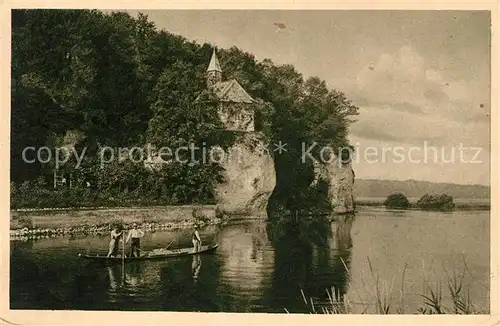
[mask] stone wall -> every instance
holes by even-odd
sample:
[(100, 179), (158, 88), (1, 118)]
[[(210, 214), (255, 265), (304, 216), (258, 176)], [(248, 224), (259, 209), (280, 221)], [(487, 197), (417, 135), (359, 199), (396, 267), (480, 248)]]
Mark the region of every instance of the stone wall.
[(255, 104), (243, 103), (221, 102), (219, 105), (218, 114), (226, 129), (232, 131), (243, 131), (252, 132), (255, 130), (254, 123), (254, 118)]

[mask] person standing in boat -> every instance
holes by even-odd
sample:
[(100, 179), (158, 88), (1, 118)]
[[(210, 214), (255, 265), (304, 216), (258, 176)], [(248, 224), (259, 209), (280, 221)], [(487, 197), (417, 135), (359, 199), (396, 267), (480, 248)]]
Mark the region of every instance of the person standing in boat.
[(109, 251), (107, 257), (115, 257), (117, 253), (119, 241), (122, 236), (123, 232), (121, 226), (116, 224), (111, 232), (111, 239), (109, 245)]
[(200, 251), (202, 242), (198, 230), (198, 225), (195, 225), (195, 228), (192, 234), (192, 241), (194, 248), (194, 252), (196, 252)]
[(137, 224), (135, 222), (132, 226), (132, 230), (129, 231), (127, 239), (125, 243), (127, 244), (131, 239), (131, 243), (130, 256), (139, 257), (140, 255), (140, 239), (144, 236), (144, 232), (140, 229), (137, 228)]

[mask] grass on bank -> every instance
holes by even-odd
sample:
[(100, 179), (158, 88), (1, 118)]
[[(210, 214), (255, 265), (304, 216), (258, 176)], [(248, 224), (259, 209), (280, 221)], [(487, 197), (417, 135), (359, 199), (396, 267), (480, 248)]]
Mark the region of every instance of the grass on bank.
[[(408, 293), (405, 289), (405, 275), (408, 264), (404, 266), (401, 278), (401, 286), (399, 290), (399, 298), (395, 299), (393, 286), (394, 282), (394, 277), (390, 285), (386, 282), (381, 282), (378, 274), (374, 270), (369, 258), (367, 258), (370, 280), (360, 279), (362, 289), (358, 288), (356, 284), (352, 284), (358, 301), (352, 300), (345, 294), (340, 301), (335, 295), (335, 287), (326, 290), (328, 305), (316, 306), (312, 298), (307, 299), (302, 289), (300, 289), (301, 297), (307, 310), (312, 314), (344, 314), (355, 313), (354, 305), (362, 306), (362, 314), (423, 314), (427, 315), (442, 314), (457, 314), (461, 315), (478, 314), (489, 314), (489, 308), (476, 305), (472, 301), (469, 288), (464, 282), (466, 274), (471, 274), (464, 258), (463, 267), (459, 273), (454, 272), (450, 273), (443, 265), (445, 276), (445, 285), (440, 281), (431, 283), (427, 277), (423, 277), (423, 291), (416, 294), (422, 298), (422, 305), (412, 312), (405, 310), (405, 297)], [(343, 260), (343, 266), (351, 279), (351, 273)], [(366, 295), (362, 297), (359, 290), (363, 290)], [(284, 309), (288, 314), (290, 310)], [(368, 300), (362, 300), (366, 296)]]
[(13, 230), (26, 228), (31, 229), (37, 228), (44, 229), (67, 228), (85, 226), (101, 226), (117, 224), (127, 225), (133, 223), (168, 223), (174, 225), (190, 222), (201, 222), (205, 224), (210, 223), (215, 220), (224, 218), (226, 213), (213, 205), (188, 205), (184, 206), (129, 208), (112, 209), (114, 208), (94, 210), (41, 211), (11, 212), (10, 225), (10, 229)]

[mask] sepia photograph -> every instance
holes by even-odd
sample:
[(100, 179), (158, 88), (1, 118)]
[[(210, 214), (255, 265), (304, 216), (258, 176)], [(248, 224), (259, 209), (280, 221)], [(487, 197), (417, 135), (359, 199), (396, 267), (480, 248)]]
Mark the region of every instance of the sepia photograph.
[(8, 264), (8, 303), (10, 311), (112, 311), (359, 315), (491, 315), (491, 301), (492, 167), (492, 115), (492, 12), (488, 10), (406, 10), (60, 9), (10, 9), (10, 136), (5, 146), (10, 149), (10, 206)]

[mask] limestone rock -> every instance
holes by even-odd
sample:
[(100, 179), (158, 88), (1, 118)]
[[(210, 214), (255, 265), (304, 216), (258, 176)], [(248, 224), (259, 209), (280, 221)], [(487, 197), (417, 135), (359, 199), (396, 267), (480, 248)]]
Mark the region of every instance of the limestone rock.
[(353, 195), (354, 173), (351, 162), (347, 163), (342, 163), (337, 156), (335, 158), (329, 161), (330, 162), (321, 163), (317, 161), (313, 161), (315, 181), (316, 183), (320, 178), (328, 182), (329, 186), (329, 196), (331, 204), (334, 209), (335, 213), (341, 214), (353, 212), (355, 208), (355, 204)]
[(276, 182), (274, 162), (272, 157), (266, 148), (264, 138), (262, 134), (257, 132), (248, 132), (240, 135), (231, 148), (225, 151), (225, 158), (221, 161), (221, 165), (224, 169), (223, 176), (225, 181), (217, 186), (216, 191), (216, 199), (218, 207), (225, 212), (229, 214), (240, 214), (263, 215), (266, 213), (266, 207), (269, 199), (274, 189)]

